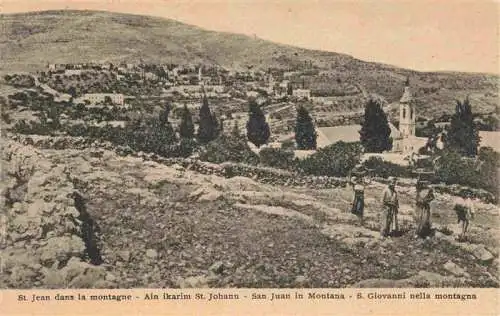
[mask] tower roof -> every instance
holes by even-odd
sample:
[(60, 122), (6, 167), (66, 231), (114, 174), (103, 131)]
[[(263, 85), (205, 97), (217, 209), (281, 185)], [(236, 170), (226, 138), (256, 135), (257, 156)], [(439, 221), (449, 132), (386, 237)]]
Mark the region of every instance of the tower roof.
[(412, 98), (411, 95), (408, 85), (407, 87), (406, 85), (404, 91), (403, 95), (400, 100), (400, 103), (406, 103), (410, 102)]

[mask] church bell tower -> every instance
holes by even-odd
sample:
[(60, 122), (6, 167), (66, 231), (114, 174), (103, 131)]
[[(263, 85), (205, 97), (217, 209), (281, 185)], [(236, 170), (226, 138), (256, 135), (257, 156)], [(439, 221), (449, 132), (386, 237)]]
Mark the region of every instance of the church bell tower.
[(409, 79), (407, 79), (405, 84), (404, 91), (403, 95), (399, 102), (400, 113), (399, 126), (399, 130), (401, 134), (402, 138), (406, 138), (409, 136), (415, 136), (416, 120), (416, 115), (415, 110), (410, 91), (409, 83)]

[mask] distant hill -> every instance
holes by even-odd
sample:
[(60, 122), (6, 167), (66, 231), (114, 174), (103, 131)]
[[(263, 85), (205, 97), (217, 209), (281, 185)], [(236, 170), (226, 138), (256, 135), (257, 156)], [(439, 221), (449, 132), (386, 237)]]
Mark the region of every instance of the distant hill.
[(94, 11), (44, 11), (40, 12), (0, 15), (3, 31), (0, 35), (0, 71), (37, 69), (49, 63), (69, 63), (93, 61), (120, 62), (183, 63), (211, 63), (234, 69), (240, 69), (276, 67), (286, 69), (292, 69), (311, 61), (316, 68), (330, 71), (332, 86), (339, 82), (347, 82), (362, 85), (366, 91), (382, 95), (391, 103), (400, 97), (404, 80), (409, 76), (419, 104), (420, 114), (433, 115), (454, 109), (454, 99), (469, 95), (476, 112), (495, 112), (498, 105), (498, 76), (489, 74), (479, 74), (448, 72), (430, 73), (418, 72), (378, 63), (365, 62), (344, 54), (305, 49), (271, 42), (243, 35), (209, 31), (172, 20), (154, 17)]

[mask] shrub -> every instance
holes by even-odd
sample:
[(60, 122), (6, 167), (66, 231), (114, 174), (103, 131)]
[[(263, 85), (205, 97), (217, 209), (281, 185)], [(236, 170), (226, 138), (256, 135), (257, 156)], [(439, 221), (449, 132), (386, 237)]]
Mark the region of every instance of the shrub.
[(186, 158), (193, 154), (194, 150), (197, 148), (197, 144), (193, 139), (185, 138), (181, 138), (177, 151), (178, 156)]
[(221, 163), (230, 161), (257, 165), (259, 161), (259, 156), (252, 151), (245, 140), (231, 137), (229, 136), (223, 135), (213, 141), (209, 142), (200, 154), (200, 160), (216, 163)]
[(373, 175), (380, 177), (387, 178), (391, 176), (396, 177), (411, 177), (411, 170), (407, 167), (396, 164), (386, 161), (379, 157), (371, 157), (362, 164), (368, 169), (372, 169)]
[(281, 143), (281, 149), (286, 150), (294, 150), (296, 146), (294, 141), (292, 140), (287, 140)]
[(479, 151), (479, 158), (480, 164), (479, 173), (481, 180), (481, 187), (497, 195), (499, 185), (498, 170), (500, 158), (500, 153), (496, 152), (490, 147), (481, 147)]
[(437, 167), (437, 175), (440, 180), (441, 181), (447, 184), (452, 184), (469, 185), (474, 187), (478, 184), (477, 182), (478, 178), (475, 169), (475, 162), (471, 159), (463, 159), (459, 153), (451, 151), (447, 151), (440, 157), (439, 161), (439, 165)]
[(451, 119), (450, 124), (447, 128), (446, 136), (444, 140), (445, 148), (456, 151), (462, 155), (462, 156), (473, 157), (477, 155), (480, 141), (480, 137), (477, 128), (474, 123), (474, 117), (468, 96), (463, 102), (457, 101), (455, 113)]
[(443, 153), (439, 160), (437, 168), (437, 175), (441, 181), (447, 184), (457, 184), (486, 190), (498, 197), (498, 165), (499, 153), (495, 152), (492, 148), (486, 147), (481, 147), (478, 155), (478, 159), (464, 158), (458, 153), (453, 151), (447, 151)]
[(325, 176), (347, 176), (351, 169), (360, 161), (361, 151), (361, 146), (357, 143), (347, 143), (340, 141), (334, 144), (318, 150), (318, 151), (305, 159), (298, 162), (298, 167), (299, 171), (312, 175)]
[(264, 148), (259, 152), (260, 158), (260, 162), (264, 165), (271, 167), (283, 169), (292, 169), (294, 164), (294, 151), (285, 150), (278, 148)]
[(9, 113), (2, 111), (1, 113), (1, 117), (2, 121), (6, 123), (6, 124), (10, 124), (12, 121), (10, 116)]
[(54, 129), (49, 125), (51, 124), (36, 122), (27, 122), (23, 120), (16, 122), (16, 123), (11, 130), (16, 133), (30, 135), (54, 135)]

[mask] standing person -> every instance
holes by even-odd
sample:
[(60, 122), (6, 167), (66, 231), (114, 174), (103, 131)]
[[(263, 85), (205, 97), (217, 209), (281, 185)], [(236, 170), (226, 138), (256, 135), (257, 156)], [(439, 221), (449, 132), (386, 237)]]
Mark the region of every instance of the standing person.
[(362, 179), (357, 179), (356, 177), (352, 177), (351, 181), (351, 185), (353, 189), (354, 193), (353, 203), (352, 204), (351, 213), (357, 215), (360, 220), (361, 224), (363, 224), (364, 202), (364, 190), (365, 188), (362, 182)]
[(389, 177), (389, 186), (384, 190), (382, 197), (382, 204), (383, 209), (381, 221), (381, 237), (388, 237), (391, 233), (391, 226), (394, 225), (394, 230), (397, 231), (398, 230), (397, 215), (399, 204), (397, 193), (395, 189), (397, 180), (393, 177)]
[(428, 237), (431, 231), (430, 212), (430, 203), (434, 198), (433, 190), (428, 185), (425, 181), (418, 180), (416, 190), (417, 190), (416, 203), (416, 222), (417, 226), (416, 233), (416, 237), (424, 238)]
[(471, 192), (466, 192), (465, 199), (461, 199), (457, 201), (454, 208), (456, 212), (458, 220), (458, 224), (462, 223), (461, 235), (457, 238), (460, 240), (465, 240), (467, 231), (469, 227), (470, 220), (474, 218), (474, 208), (473, 203), (471, 197)]

